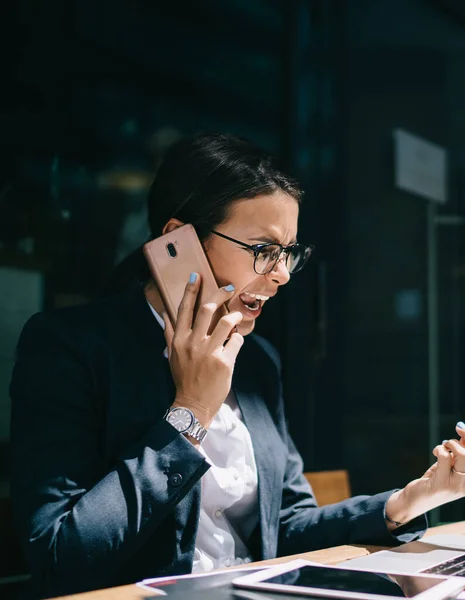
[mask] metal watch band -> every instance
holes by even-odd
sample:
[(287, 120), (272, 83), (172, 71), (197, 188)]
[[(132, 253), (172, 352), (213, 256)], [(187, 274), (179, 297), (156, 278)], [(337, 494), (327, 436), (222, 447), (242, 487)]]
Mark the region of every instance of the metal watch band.
[(164, 416), (164, 420), (168, 420), (169, 415), (174, 411), (181, 409), (185, 410), (191, 415), (193, 420), (192, 423), (188, 429), (180, 432), (184, 435), (188, 435), (200, 443), (202, 443), (205, 438), (207, 434), (207, 430), (202, 426), (196, 418), (193, 412), (185, 407), (175, 407), (173, 408), (168, 408)]
[(200, 424), (198, 420), (194, 418), (194, 422), (188, 431), (185, 433), (200, 443), (203, 442), (207, 434), (207, 430)]

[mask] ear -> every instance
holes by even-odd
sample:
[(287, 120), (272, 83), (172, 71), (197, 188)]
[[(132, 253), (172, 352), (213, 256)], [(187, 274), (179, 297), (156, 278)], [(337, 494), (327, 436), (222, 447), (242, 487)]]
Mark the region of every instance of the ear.
[(172, 231), (184, 225), (184, 223), (175, 218), (171, 218), (166, 224), (163, 229), (162, 232), (163, 235)]

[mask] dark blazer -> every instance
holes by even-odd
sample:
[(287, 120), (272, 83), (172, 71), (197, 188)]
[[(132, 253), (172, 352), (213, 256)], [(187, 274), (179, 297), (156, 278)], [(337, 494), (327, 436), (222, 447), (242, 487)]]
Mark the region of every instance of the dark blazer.
[[(149, 309), (141, 288), (134, 285), (121, 294), (81, 307), (52, 311), (34, 316), (25, 326), (18, 345), (18, 355), (11, 385), (12, 409), (12, 493), (16, 521), (34, 581), (36, 595), (50, 596), (134, 582), (146, 577), (186, 573), (191, 571), (201, 497), (200, 479), (209, 465), (192, 444), (162, 418), (174, 398), (175, 391), (164, 354), (164, 335)], [(427, 524), (424, 518), (417, 519), (396, 538), (388, 533), (384, 519), (384, 506), (391, 492), (361, 497), (318, 509), (310, 488), (302, 474), (302, 462), (287, 431), (282, 402), (279, 357), (270, 344), (258, 336), (248, 336), (239, 354), (232, 383), (246, 425), (251, 433), (258, 472), (260, 525), (248, 543), (256, 560), (347, 543), (393, 544), (417, 538)]]

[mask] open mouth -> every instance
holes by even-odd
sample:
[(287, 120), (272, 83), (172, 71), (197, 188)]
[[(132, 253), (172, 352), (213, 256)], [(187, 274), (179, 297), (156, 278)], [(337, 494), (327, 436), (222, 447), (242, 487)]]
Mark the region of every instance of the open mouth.
[(239, 295), (239, 298), (247, 310), (252, 312), (259, 312), (263, 305), (269, 298), (268, 296), (258, 294), (248, 293), (243, 293)]

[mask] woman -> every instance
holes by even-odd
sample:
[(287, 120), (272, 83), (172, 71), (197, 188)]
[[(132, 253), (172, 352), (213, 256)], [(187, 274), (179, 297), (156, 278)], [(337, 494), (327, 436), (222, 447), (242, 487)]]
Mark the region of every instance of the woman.
[[(194, 316), (193, 309), (201, 280), (194, 272), (189, 280), (174, 331), (166, 318), (158, 292), (149, 278), (140, 250), (116, 273), (117, 292), (86, 306), (49, 312), (32, 317), (22, 332), (11, 388), (12, 414), (13, 496), (17, 522), (38, 595), (49, 596), (126, 583), (153, 576), (184, 573), (347, 543), (395, 544), (419, 537), (427, 525), (423, 512), (465, 494), (465, 449), (455, 440), (435, 448), (436, 464), (421, 478), (398, 490), (318, 508), (302, 472), (302, 462), (286, 430), (281, 393), (279, 356), (267, 341), (251, 333), (263, 306), (306, 261), (310, 250), (296, 244), (300, 189), (276, 168), (267, 155), (247, 142), (230, 135), (212, 135), (179, 142), (168, 153), (152, 187), (149, 200), (149, 220), (153, 237), (187, 223), (194, 224), (221, 287)], [(229, 311), (209, 337), (206, 333), (215, 309), (228, 302)], [(195, 431), (187, 430), (186, 415), (196, 419)]]

